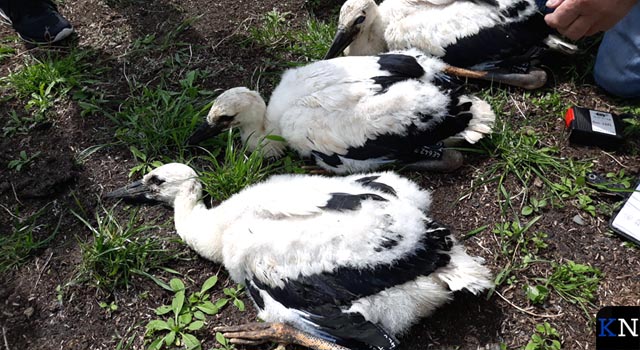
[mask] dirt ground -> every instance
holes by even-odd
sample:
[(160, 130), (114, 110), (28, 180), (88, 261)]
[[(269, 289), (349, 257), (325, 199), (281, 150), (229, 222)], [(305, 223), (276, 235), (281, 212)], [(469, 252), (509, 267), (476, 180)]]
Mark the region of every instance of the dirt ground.
[[(80, 204), (90, 213), (96, 210), (100, 194), (125, 184), (129, 170), (135, 163), (126, 147), (112, 147), (96, 152), (81, 166), (74, 160), (79, 152), (97, 144), (109, 143), (113, 138), (113, 123), (102, 115), (81, 116), (79, 107), (71, 100), (57, 104), (53, 122), (23, 135), (1, 138), (0, 146), (0, 234), (7, 234), (16, 215), (26, 216), (51, 202), (42, 223), (54, 228), (60, 220), (60, 230), (55, 239), (20, 268), (0, 275), (0, 349), (115, 349), (120, 340), (135, 335), (132, 349), (144, 349), (144, 324), (153, 317), (153, 308), (170, 301), (171, 296), (148, 279), (136, 276), (132, 287), (109, 296), (90, 286), (79, 284), (56, 290), (73, 280), (82, 257), (79, 243), (91, 240), (91, 232), (69, 212)], [(128, 79), (149, 80), (154, 75), (153, 56), (126, 63), (123, 58), (133, 41), (148, 34), (162, 36), (189, 18), (197, 18), (179, 39), (194, 46), (189, 68), (216, 67), (215, 74), (202, 82), (204, 88), (213, 90), (253, 84), (256, 68), (265, 54), (263, 48), (239, 45), (245, 27), (273, 8), (292, 13), (292, 22), (301, 23), (310, 15), (304, 0), (273, 1), (245, 1), (162, 0), (151, 2), (128, 0), (65, 0), (59, 8), (74, 25), (78, 35), (69, 45), (96, 49), (99, 59), (97, 63), (110, 67), (100, 88), (114, 101), (126, 98)], [(415, 326), (402, 339), (402, 349), (498, 349), (501, 342), (511, 349), (522, 348), (530, 338), (536, 324), (547, 320), (560, 332), (564, 349), (593, 349), (596, 343), (593, 328), (580, 308), (554, 296), (542, 306), (530, 306), (522, 290), (503, 285), (489, 298), (458, 294), (455, 300)], [(572, 206), (559, 209), (546, 209), (535, 228), (548, 233), (549, 246), (541, 255), (552, 261), (572, 260), (593, 265), (604, 272), (595, 307), (589, 310), (593, 315), (603, 305), (640, 305), (640, 256), (638, 249), (624, 247), (622, 238), (608, 233), (606, 217), (585, 217), (586, 225), (579, 225), (571, 219), (582, 212)], [(494, 184), (478, 188), (470, 196), (454, 204), (451, 200), (467, 192), (474, 177), (495, 160), (477, 156), (468, 156), (466, 165), (454, 174), (406, 174), (434, 191), (433, 218), (453, 228), (458, 237), (485, 224), (492, 226), (501, 220)], [(619, 171), (623, 166), (629, 174), (640, 174), (640, 158), (632, 153), (605, 153), (595, 148), (576, 148), (568, 146), (560, 116), (528, 104), (524, 94), (515, 88), (507, 119), (517, 125), (531, 125), (548, 136), (544, 142), (560, 147), (562, 156), (593, 160), (598, 172)], [(620, 105), (590, 84), (575, 86), (559, 79), (555, 83), (568, 105), (575, 104), (608, 110)], [(187, 258), (173, 261), (167, 267), (180, 271), (195, 287), (221, 268), (178, 246)], [(487, 230), (465, 241), (469, 251), (484, 258), (496, 274), (506, 261), (496, 253), (499, 248), (493, 234)], [(211, 329), (217, 324), (236, 324), (256, 319), (250, 305), (244, 313), (228, 307), (199, 334), (207, 350), (216, 346)], [(22, 44), (15, 42), (18, 55), (0, 64), (0, 75), (5, 76), (20, 66), (24, 56), (42, 54), (41, 49), (27, 51)], [(22, 150), (42, 153), (29, 168), (19, 173), (8, 169), (8, 163)], [(22, 108), (19, 101), (9, 100), (0, 104), (0, 125), (7, 123), (10, 110)], [(143, 216), (169, 221), (172, 215), (163, 207), (144, 209)], [(318, 15), (329, 19), (341, 2), (331, 1), (323, 5)], [(120, 308), (110, 315), (97, 305), (101, 301), (114, 301)], [(12, 34), (11, 27), (1, 26), (0, 38)], [(171, 236), (171, 227), (159, 231), (158, 235)], [(156, 271), (155, 276), (168, 279), (169, 273)], [(517, 278), (524, 280), (533, 276), (524, 275)], [(224, 287), (233, 284), (225, 278)]]

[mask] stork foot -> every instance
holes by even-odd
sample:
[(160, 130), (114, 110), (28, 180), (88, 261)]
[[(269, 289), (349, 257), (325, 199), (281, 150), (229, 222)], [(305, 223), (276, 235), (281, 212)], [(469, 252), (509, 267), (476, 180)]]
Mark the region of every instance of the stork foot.
[(437, 160), (425, 160), (409, 164), (404, 168), (408, 170), (431, 172), (451, 172), (456, 170), (462, 166), (464, 162), (464, 158), (462, 153), (456, 150), (448, 149), (444, 149), (441, 159)]
[(295, 344), (316, 350), (350, 350), (346, 348), (301, 331), (287, 324), (266, 322), (267, 323), (251, 323), (234, 326), (215, 327), (213, 331), (220, 332), (233, 344), (255, 345), (270, 341), (282, 344)]

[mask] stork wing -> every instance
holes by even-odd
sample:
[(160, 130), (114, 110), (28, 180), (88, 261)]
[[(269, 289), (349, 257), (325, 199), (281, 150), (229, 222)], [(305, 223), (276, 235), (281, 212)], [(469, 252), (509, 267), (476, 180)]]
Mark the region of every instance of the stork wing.
[[(431, 81), (442, 66), (441, 61), (431, 60), (425, 65), (420, 63), (416, 51), (415, 56), (407, 54), (389, 54), (361, 57), (345, 57), (316, 63), (285, 74), (270, 103), (270, 115), (283, 114), (279, 122), (284, 136), (291, 146), (307, 157), (313, 150), (330, 155), (334, 154), (345, 155), (350, 148), (359, 147), (383, 134), (407, 135), (410, 127), (427, 128), (429, 123), (445, 116), (449, 99), (445, 92), (435, 85)], [(293, 101), (279, 112), (278, 100), (286, 95)], [(297, 89), (302, 91), (299, 96), (290, 97)], [(300, 87), (300, 82), (304, 77), (304, 84)], [(424, 115), (430, 116), (425, 120)]]
[(262, 280), (262, 276), (253, 276), (249, 282), (251, 295), (259, 306), (265, 307), (265, 297), (289, 309), (297, 310), (307, 322), (337, 340), (354, 340), (365, 344), (379, 346), (385, 349), (393, 349), (397, 342), (376, 325), (365, 320), (360, 314), (346, 312), (354, 301), (376, 294), (386, 289), (401, 285), (422, 276), (426, 276), (449, 263), (450, 257), (446, 252), (451, 249), (453, 243), (449, 237), (449, 230), (435, 222), (429, 222), (415, 250), (397, 258), (391, 262), (365, 267), (339, 266), (330, 271), (308, 275), (301, 275), (294, 279), (282, 280), (279, 287)]

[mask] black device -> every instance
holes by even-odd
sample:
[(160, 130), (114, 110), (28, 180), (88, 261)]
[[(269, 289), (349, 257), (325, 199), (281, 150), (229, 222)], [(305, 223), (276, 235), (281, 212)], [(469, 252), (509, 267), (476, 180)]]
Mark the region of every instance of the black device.
[(640, 182), (635, 186), (635, 191), (630, 194), (621, 208), (621, 209), (614, 214), (609, 223), (610, 228), (615, 232), (624, 237), (630, 240), (640, 246)]
[(621, 145), (624, 141), (623, 134), (623, 124), (622, 119), (618, 115), (602, 111), (593, 110), (579, 107), (570, 107), (565, 116), (565, 122), (570, 134), (569, 139), (571, 143), (598, 146), (604, 148), (615, 148)]

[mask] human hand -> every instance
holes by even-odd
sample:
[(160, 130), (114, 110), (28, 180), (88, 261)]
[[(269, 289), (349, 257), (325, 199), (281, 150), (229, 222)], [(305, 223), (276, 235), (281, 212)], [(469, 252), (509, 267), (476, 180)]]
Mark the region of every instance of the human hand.
[(626, 15), (637, 2), (639, 0), (549, 0), (546, 5), (549, 8), (555, 9), (555, 12), (545, 15), (545, 21), (550, 27), (554, 28), (563, 35), (570, 39), (575, 40), (579, 39), (585, 36), (589, 36), (601, 31), (605, 31), (611, 28)]

